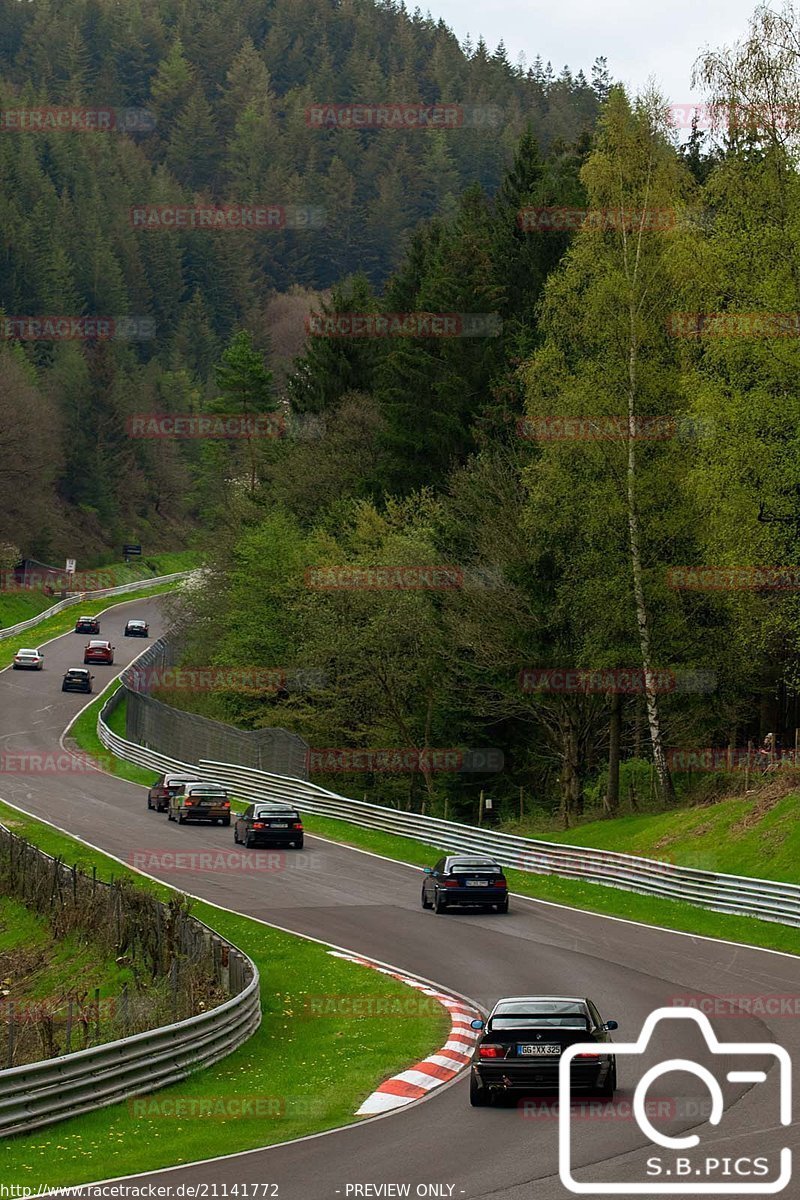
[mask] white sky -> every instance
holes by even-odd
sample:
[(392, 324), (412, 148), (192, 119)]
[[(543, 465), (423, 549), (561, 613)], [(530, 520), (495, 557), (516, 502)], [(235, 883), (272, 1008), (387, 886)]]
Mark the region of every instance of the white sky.
[(568, 0), (418, 0), (421, 9), (444, 19), (462, 41), (469, 32), (474, 43), (481, 33), (492, 52), (502, 38), (512, 64), (523, 50), (530, 65), (539, 53), (545, 63), (550, 60), (557, 75), (566, 64), (575, 73), (582, 68), (588, 80), (593, 60), (605, 54), (612, 78), (628, 85), (634, 91), (643, 88), (653, 76), (672, 105), (703, 100), (702, 94), (690, 87), (691, 68), (699, 52), (706, 46), (716, 47), (732, 43), (744, 34), (757, 0)]

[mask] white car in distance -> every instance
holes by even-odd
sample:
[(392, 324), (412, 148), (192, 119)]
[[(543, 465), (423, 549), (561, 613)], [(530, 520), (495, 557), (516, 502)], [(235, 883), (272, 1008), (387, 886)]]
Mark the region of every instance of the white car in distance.
[(13, 660), (12, 666), (14, 670), (22, 669), (37, 670), (43, 670), (44, 657), (42, 652), (38, 649), (26, 648), (20, 648), (16, 653)]

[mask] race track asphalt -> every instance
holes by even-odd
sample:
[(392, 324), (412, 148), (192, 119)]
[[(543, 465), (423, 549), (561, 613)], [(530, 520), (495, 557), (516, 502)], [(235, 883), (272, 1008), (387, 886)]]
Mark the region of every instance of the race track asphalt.
[[(147, 809), (144, 789), (98, 771), (12, 770), (0, 778), (0, 797), (126, 861), (149, 850), (148, 873), (214, 903), (394, 965), (489, 1006), (498, 996), (531, 993), (592, 996), (604, 1017), (620, 1021), (616, 1041), (635, 1041), (648, 1014), (678, 997), (790, 997), (800, 1013), (800, 959), (655, 929), (517, 897), (508, 915), (434, 914), (420, 908), (420, 872), (414, 869), (307, 835), (304, 851), (288, 853), (282, 871), (177, 871), (157, 863), (159, 853), (232, 847), (231, 829), (176, 825)], [(569, 1195), (558, 1174), (558, 1123), (552, 1114), (510, 1107), (471, 1110), (464, 1078), (400, 1113), (321, 1136), (207, 1163), (148, 1174), (147, 1183), (182, 1184), (276, 1183), (280, 1200), (332, 1200), (349, 1196), (432, 1195), (503, 1200), (562, 1200)], [(647, 1197), (657, 1195), (645, 1162), (657, 1153), (666, 1169), (677, 1153), (653, 1147), (626, 1110), (642, 1070), (676, 1056), (704, 1064), (723, 1080), (732, 1058), (708, 1054), (694, 1026), (674, 1022), (660, 1028), (649, 1049), (622, 1069), (616, 1116), (605, 1111), (575, 1119), (572, 1144), (576, 1179), (613, 1186), (649, 1182)], [(767, 1055), (759, 1055), (754, 1063), (768, 1074), (765, 1083), (723, 1083), (727, 1111), (718, 1128), (706, 1123), (707, 1088), (691, 1074), (671, 1072), (651, 1088), (669, 1133), (696, 1131), (704, 1155), (735, 1160), (768, 1156), (775, 1164), (781, 1147), (796, 1145), (796, 1129), (779, 1126), (777, 1100), (778, 1070)], [(62, 731), (88, 697), (60, 693), (60, 677), (68, 666), (81, 665), (84, 637), (69, 633), (45, 646), (45, 672), (0, 672), (0, 749), (7, 755), (57, 753)], [(122, 638), (124, 623), (131, 615), (148, 618), (153, 638), (163, 632), (162, 600), (154, 598), (120, 605), (102, 621), (101, 635), (116, 643), (116, 666), (93, 668), (98, 688), (144, 648), (140, 640)], [(797, 1058), (800, 1042), (797, 1017), (713, 1017), (714, 1030), (723, 1041), (779, 1043)], [(360, 1189), (368, 1185), (409, 1185), (409, 1192)], [(21, 644), (36, 645), (35, 632), (26, 633)], [(800, 1196), (797, 1181), (783, 1195)]]

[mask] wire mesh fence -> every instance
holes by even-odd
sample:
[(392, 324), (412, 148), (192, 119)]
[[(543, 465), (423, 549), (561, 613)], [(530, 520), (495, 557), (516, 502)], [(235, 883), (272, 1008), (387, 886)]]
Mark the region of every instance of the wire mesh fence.
[(177, 664), (180, 651), (175, 641), (160, 637), (122, 675), (127, 702), (126, 715), (126, 739), (185, 763), (198, 763), (201, 757), (225, 760), (283, 775), (306, 778), (308, 773), (308, 744), (297, 735), (281, 728), (268, 728), (246, 731), (218, 721), (173, 707), (149, 695), (149, 681), (161, 677)]
[(55, 942), (73, 937), (92, 946), (100, 961), (113, 962), (122, 981), (111, 995), (76, 985), (53, 995), (25, 995), (26, 968), (34, 967), (29, 950), (16, 957), (13, 948), (0, 955), (0, 1070), (65, 1054), (183, 1020), (213, 1008), (244, 991), (252, 973), (244, 956), (190, 915), (187, 899), (177, 894), (165, 903), (122, 878), (106, 883), (44, 852), (0, 825), (0, 895), (12, 897), (45, 921)]

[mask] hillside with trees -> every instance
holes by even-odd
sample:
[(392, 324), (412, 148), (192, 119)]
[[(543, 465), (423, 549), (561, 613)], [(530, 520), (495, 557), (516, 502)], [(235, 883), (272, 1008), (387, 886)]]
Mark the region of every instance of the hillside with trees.
[[(800, 31), (788, 11), (779, 32), (787, 53), (772, 54), (762, 11), (745, 43), (699, 64), (722, 118), (713, 148), (697, 132), (683, 149), (660, 97), (611, 90), (590, 147), (544, 153), (527, 133), (494, 199), (467, 188), (454, 211), (423, 226), (382, 294), (362, 275), (334, 287), (326, 312), (491, 311), (502, 318), (498, 336), (472, 339), (314, 338), (287, 387), (317, 438), (288, 444), (263, 462), (258, 490), (233, 495), (212, 548), (213, 586), (193, 607), (186, 657), (196, 663), (301, 666), (318, 673), (317, 688), (300, 694), (225, 692), (180, 701), (249, 728), (275, 723), (298, 731), (315, 747), (500, 749), (503, 774), (333, 774), (320, 781), (377, 800), (475, 819), (480, 789), (489, 789), (506, 815), (518, 811), (520, 789), (568, 824), (580, 817), (587, 799), (613, 813), (622, 805), (670, 805), (689, 788), (707, 797), (727, 779), (724, 753), (714, 773), (695, 755), (695, 773), (675, 767), (674, 750), (730, 746), (732, 761), (769, 731), (791, 750), (800, 721), (797, 699), (798, 348), (800, 192), (796, 90), (800, 59)], [(451, 588), (334, 588), (308, 583), (337, 568), (457, 564), (462, 581)], [(522, 232), (515, 214), (528, 205), (576, 205), (617, 219), (583, 220), (572, 233)], [(639, 688), (526, 686), (524, 680), (547, 671), (638, 672)], [(549, 436), (547, 424), (571, 419), (601, 436)]]
[[(394, 3), (264, 0), (134, 0), (38, 0), (34, 6), (3, 0), (0, 4), (0, 108), (5, 112), (59, 106), (112, 109), (118, 126), (106, 132), (4, 129), (0, 146), (0, 312), (5, 317), (70, 315), (132, 318), (149, 332), (132, 339), (73, 341), (25, 340), (6, 334), (0, 346), (1, 539), (43, 558), (68, 552), (93, 557), (129, 538), (174, 546), (202, 516), (205, 461), (198, 447), (174, 442), (134, 442), (126, 433), (133, 412), (202, 412), (218, 396), (215, 369), (237, 330), (247, 329), (272, 370), (279, 395), (289, 362), (302, 347), (304, 318), (321, 294), (358, 272), (378, 291), (401, 263), (422, 222), (454, 215), (467, 189), (493, 196), (528, 125), (543, 147), (562, 153), (588, 135), (610, 82), (601, 58), (590, 80), (544, 64), (510, 64), (503, 47), (459, 43), (447, 26)], [(264, 231), (144, 230), (132, 226), (131, 207), (160, 205), (226, 205), (234, 202), (317, 212), (316, 223)], [(467, 115), (463, 128), (395, 130), (316, 127), (306, 114), (313, 106), (394, 103), (459, 105)], [(20, 458), (37, 482), (37, 496), (19, 496)], [(126, 133), (121, 127), (124, 113), (137, 117)]]

